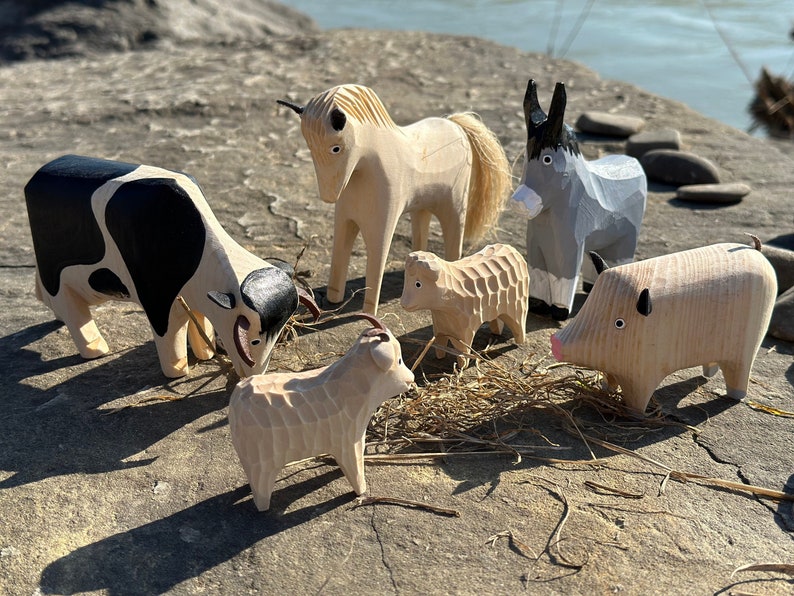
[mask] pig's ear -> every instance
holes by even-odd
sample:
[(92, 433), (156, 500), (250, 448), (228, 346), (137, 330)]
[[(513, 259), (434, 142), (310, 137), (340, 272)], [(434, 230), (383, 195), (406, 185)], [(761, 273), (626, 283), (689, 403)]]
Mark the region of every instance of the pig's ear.
[(637, 309), (640, 314), (647, 317), (651, 314), (652, 310), (652, 306), (650, 294), (649, 290), (650, 289), (646, 288), (641, 291), (637, 303)]
[(609, 268), (607, 264), (604, 260), (599, 254), (594, 251), (591, 251), (588, 253), (592, 261), (597, 274), (601, 275), (601, 273)]

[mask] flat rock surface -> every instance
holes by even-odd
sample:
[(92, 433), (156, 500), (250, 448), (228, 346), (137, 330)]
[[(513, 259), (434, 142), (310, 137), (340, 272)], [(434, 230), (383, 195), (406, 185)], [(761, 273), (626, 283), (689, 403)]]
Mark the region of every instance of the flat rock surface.
[[(622, 593), (791, 593), (791, 579), (776, 572), (732, 572), (742, 564), (794, 562), (794, 520), (790, 504), (699, 481), (681, 482), (675, 470), (793, 493), (792, 420), (727, 399), (721, 373), (706, 381), (692, 368), (665, 379), (651, 403), (652, 420), (640, 422), (597, 413), (580, 391), (549, 395), (556, 407), (531, 407), (462, 425), (462, 435), (500, 432), (486, 452), (508, 442), (503, 454), (455, 455), (427, 460), (371, 461), (365, 466), (370, 493), (457, 511), (458, 516), (382, 503), (353, 508), (354, 496), (337, 467), (322, 461), (286, 468), (277, 484), (270, 513), (257, 513), (229, 438), (226, 411), (235, 376), (217, 360), (196, 364), (186, 380), (163, 379), (148, 328), (137, 306), (111, 302), (94, 310), (112, 354), (90, 363), (79, 358), (67, 332), (33, 296), (34, 260), (21, 189), (42, 163), (68, 152), (176, 168), (198, 178), (216, 214), (230, 234), (254, 253), (293, 260), (306, 247), (299, 265), (320, 298), (325, 293), (334, 209), (318, 200), (314, 171), (294, 113), (275, 104), (278, 97), (301, 103), (335, 84), (356, 82), (374, 87), (398, 124), (474, 108), (502, 140), (510, 160), (519, 163), (526, 137), (521, 104), (528, 77), (544, 91), (565, 80), (570, 113), (610, 109), (621, 101), (653, 127), (677, 127), (698, 154), (714, 162), (729, 179), (746, 181), (754, 190), (744, 202), (715, 210), (680, 205), (669, 188), (652, 185), (637, 254), (642, 259), (715, 242), (744, 241), (745, 230), (765, 239), (792, 232), (793, 160), (773, 146), (625, 83), (606, 80), (579, 65), (470, 38), (353, 30), (300, 35), (244, 45), (192, 46), (52, 61), (21, 62), (0, 68), (0, 169), (1, 250), (0, 385), (0, 592), (12, 594), (249, 593), (411, 594)], [(410, 249), (410, 224), (400, 222), (387, 265), (380, 315), (399, 338), (410, 365), (431, 336), (429, 313), (405, 313), (399, 306), (404, 258)], [(365, 324), (345, 317), (297, 333), (274, 352), (270, 370), (300, 370), (327, 364), (346, 350)], [(530, 315), (526, 346), (498, 337), (490, 354), (498, 365), (538, 383), (576, 373), (571, 367), (550, 368), (549, 337), (560, 325)], [(793, 344), (767, 338), (756, 360), (748, 398), (780, 410), (794, 412)], [(507, 210), (492, 238), (524, 248), (526, 221)], [(437, 363), (430, 353), (416, 371), (421, 386), (443, 383), (452, 359)], [(352, 257), (349, 289), (362, 288), (365, 256), (359, 241)], [(588, 159), (623, 150), (607, 140), (581, 145)], [(432, 228), (431, 250), (442, 251), (438, 227)], [(391, 425), (430, 424), (434, 419), (396, 420)], [(483, 349), (489, 338), (483, 329), (474, 345)], [(454, 446), (433, 443), (425, 448), (437, 452)], [(621, 454), (604, 446), (603, 440), (627, 450)], [(360, 293), (346, 311), (361, 308)], [(472, 389), (459, 393), (464, 407)]]
[(663, 149), (680, 150), (682, 147), (682, 141), (680, 133), (677, 130), (669, 128), (654, 130), (646, 130), (633, 135), (628, 138), (626, 142), (626, 154), (636, 158), (640, 157), (648, 151), (656, 149)]
[(708, 184), (685, 185), (677, 188), (676, 197), (681, 200), (716, 204), (734, 203), (739, 201), (744, 197), (751, 192), (751, 188), (747, 184), (738, 183)]
[(680, 151), (669, 149), (654, 149), (643, 154), (639, 160), (649, 180), (671, 185), (687, 185), (720, 183), (720, 173), (716, 164), (701, 155), (688, 151)]
[(628, 137), (641, 131), (645, 124), (643, 119), (635, 116), (620, 114), (614, 114), (606, 112), (587, 111), (583, 113), (577, 118), (575, 126), (579, 130), (583, 132), (624, 138)]

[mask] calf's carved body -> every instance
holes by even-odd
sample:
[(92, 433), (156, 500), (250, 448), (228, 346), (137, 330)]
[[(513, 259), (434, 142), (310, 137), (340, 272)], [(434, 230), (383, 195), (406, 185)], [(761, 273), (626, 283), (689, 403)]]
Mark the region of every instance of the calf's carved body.
[(26, 185), (25, 194), (36, 259), (36, 294), (66, 325), (82, 357), (95, 358), (109, 352), (88, 307), (110, 300), (130, 301), (141, 305), (150, 323), (163, 374), (172, 378), (188, 373), (187, 338), (197, 358), (208, 359), (214, 354), (177, 300), (180, 295), (193, 310), (207, 337), (213, 338), (213, 325), (240, 377), (264, 371), (280, 331), (298, 306), (298, 293), (289, 275), (243, 249), (221, 227), (193, 177), (159, 168), (67, 154), (43, 166)]
[(237, 385), (230, 398), (229, 421), (232, 441), (251, 486), (255, 504), (260, 511), (268, 510), (277, 474), (286, 463), (327, 453), (334, 457), (355, 491), (359, 495), (366, 491), (363, 459), (366, 428), (374, 411), (386, 400), (408, 390), (415, 376), (403, 363), (399, 343), (387, 329), (382, 327), (365, 331), (341, 359), (327, 367), (296, 373), (274, 373), (249, 377)]
[[(417, 251), (410, 253), (406, 259), (404, 288), (401, 299), (402, 307), (410, 311), (429, 309), (432, 315), (434, 335), (444, 346), (449, 341), (459, 352), (468, 353), (478, 328), (488, 321), (492, 332), (501, 334), (504, 322), (508, 325), (518, 345), (524, 343), (529, 291), (529, 279), (526, 262), (519, 252), (508, 245), (496, 244), (487, 246), (477, 253), (454, 262), (448, 262), (429, 252)], [(458, 365), (462, 368), (468, 365), (469, 358), (458, 356)], [(436, 349), (436, 355), (440, 358), (444, 356), (444, 350)]]
[[(756, 241), (756, 249), (740, 244), (717, 244), (602, 270), (587, 301), (573, 320), (551, 338), (553, 355), (558, 359), (605, 372), (610, 386), (620, 385), (625, 403), (643, 413), (655, 389), (666, 376), (680, 369), (702, 365), (704, 375), (711, 376), (722, 368), (729, 396), (740, 400), (746, 395), (751, 367), (768, 326), (777, 291), (775, 272), (760, 250), (760, 243)], [(601, 269), (604, 261), (592, 254), (597, 269)]]

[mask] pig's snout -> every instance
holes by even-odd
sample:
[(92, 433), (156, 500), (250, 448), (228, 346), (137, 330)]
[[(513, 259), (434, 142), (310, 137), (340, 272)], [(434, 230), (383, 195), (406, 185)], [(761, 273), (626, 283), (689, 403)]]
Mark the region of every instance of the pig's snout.
[(562, 352), (562, 343), (555, 333), (550, 338), (552, 350), (553, 357), (558, 361), (563, 361)]

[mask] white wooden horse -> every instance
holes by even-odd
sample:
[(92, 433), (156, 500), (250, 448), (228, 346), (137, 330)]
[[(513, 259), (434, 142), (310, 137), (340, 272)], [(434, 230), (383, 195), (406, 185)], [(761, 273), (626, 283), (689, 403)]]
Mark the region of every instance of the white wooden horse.
[(444, 118), (428, 118), (404, 127), (396, 125), (375, 93), (369, 88), (356, 85), (341, 85), (315, 96), (303, 107), (279, 100), (301, 116), (301, 130), (313, 158), (321, 200), (335, 204), (334, 238), (327, 294), (328, 300), (335, 303), (343, 301), (348, 267), (354, 241), (360, 231), (367, 250), (365, 312), (376, 314), (384, 269), (392, 238), (400, 215), (405, 212), (411, 213), (413, 250), (426, 250), (431, 215), (436, 215), (444, 237), (446, 260), (461, 258), (463, 241), (479, 239), (498, 219), (510, 186), (509, 165), (499, 140), (473, 113), (457, 113)]

